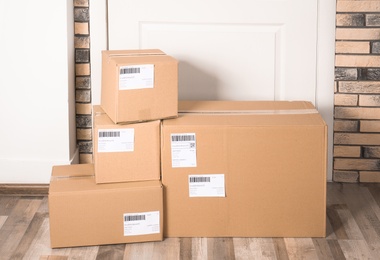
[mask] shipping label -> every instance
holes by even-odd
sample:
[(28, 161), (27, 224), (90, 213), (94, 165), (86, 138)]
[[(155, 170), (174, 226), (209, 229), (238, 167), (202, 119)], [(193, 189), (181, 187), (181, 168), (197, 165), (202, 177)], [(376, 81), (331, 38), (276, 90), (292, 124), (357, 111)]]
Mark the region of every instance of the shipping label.
[(154, 64), (142, 64), (144, 65), (122, 66), (120, 67), (119, 76), (119, 90), (126, 90), (139, 89), (154, 88)]
[(134, 152), (134, 128), (127, 128), (125, 129), (98, 129), (98, 152)]
[(196, 148), (196, 137), (195, 133), (176, 133), (171, 135), (171, 144), (172, 166), (173, 168), (190, 167), (197, 167)]
[(152, 212), (129, 213), (123, 214), (124, 224), (124, 236), (134, 236), (141, 235), (156, 234), (160, 232), (160, 211), (150, 211)]
[(225, 197), (225, 178), (224, 174), (204, 174), (200, 175), (188, 175), (189, 189), (189, 197)]

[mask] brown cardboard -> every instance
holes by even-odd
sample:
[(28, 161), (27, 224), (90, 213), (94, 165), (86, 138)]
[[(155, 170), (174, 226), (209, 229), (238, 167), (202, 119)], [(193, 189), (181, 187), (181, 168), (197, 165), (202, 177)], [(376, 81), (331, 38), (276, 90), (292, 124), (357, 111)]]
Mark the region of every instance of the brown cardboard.
[[(49, 191), (49, 212), (51, 247), (54, 248), (126, 243), (150, 241), (161, 241), (163, 238), (162, 234), (163, 216), (163, 193), (161, 181), (154, 181), (108, 184), (96, 185), (94, 179), (94, 169), (92, 164), (78, 164), (74, 165), (54, 166), (52, 170), (52, 176)], [(155, 226), (145, 234), (135, 235), (124, 235), (124, 214), (131, 214), (135, 216), (147, 212), (153, 212), (159, 216), (159, 221), (155, 222)]]
[[(324, 237), (326, 226), (326, 190), (327, 126), (310, 102), (291, 102), (281, 101), (273, 102), (179, 101), (179, 109), (180, 113), (178, 118), (163, 121), (162, 130), (162, 182), (165, 188), (164, 203), (165, 216), (164, 229), (164, 237)], [(217, 177), (224, 176), (224, 185), (225, 197), (190, 197), (189, 175)], [(189, 160), (185, 160), (184, 153), (175, 161), (185, 167), (172, 167), (172, 146), (177, 147), (171, 140), (171, 135), (179, 133), (195, 134), (195, 144), (196, 164)], [(192, 145), (184, 143), (173, 152), (178, 157), (178, 151), (186, 147), (190, 149)], [(201, 189), (197, 186), (192, 186), (192, 191)], [(216, 188), (211, 191), (221, 190)]]
[[(153, 49), (154, 50), (124, 50), (102, 51), (102, 75), (101, 98), (101, 106), (115, 123), (128, 122), (137, 122), (167, 118), (176, 117), (178, 113), (178, 61), (161, 51)], [(130, 84), (126, 88), (119, 79), (121, 71), (125, 66), (131, 66), (136, 67), (148, 64), (153, 65), (154, 69), (154, 81), (152, 89)], [(131, 73), (130, 76), (139, 75)]]
[[(115, 124), (102, 109), (100, 106), (95, 105), (93, 108), (93, 131), (94, 135), (93, 140), (94, 141), (93, 150), (95, 169), (96, 183), (105, 183), (131, 181), (160, 180), (160, 121), (158, 120), (134, 124)], [(101, 133), (111, 133), (115, 131), (119, 132), (126, 131), (134, 131), (132, 142), (134, 143), (134, 149), (122, 147), (121, 151), (113, 149), (108, 143), (115, 139), (114, 143), (121, 143), (121, 138), (105, 138), (100, 136)]]

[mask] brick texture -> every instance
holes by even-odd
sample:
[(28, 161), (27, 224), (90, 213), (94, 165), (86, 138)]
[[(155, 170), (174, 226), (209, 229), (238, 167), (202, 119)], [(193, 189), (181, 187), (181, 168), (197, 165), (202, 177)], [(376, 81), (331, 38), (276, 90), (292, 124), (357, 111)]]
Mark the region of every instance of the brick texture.
[(360, 132), (379, 132), (380, 134), (380, 120), (361, 120), (360, 125)]
[(74, 6), (73, 15), (74, 13), (74, 34), (75, 62), (75, 72), (76, 76), (75, 83), (76, 118), (76, 126), (77, 142), (79, 149), (79, 157), (80, 163), (92, 163), (92, 117), (91, 82), (90, 59), (90, 43), (89, 20), (90, 16), (89, 7), (89, 0), (73, 0)]
[(336, 19), (335, 92), (334, 103), (334, 144), (333, 181), (340, 182), (380, 182), (380, 52), (380, 0), (337, 0)]
[(334, 156), (337, 157), (360, 157), (361, 155), (361, 150), (360, 146), (341, 146), (337, 145), (335, 146), (334, 147)]
[(362, 42), (358, 41), (352, 42), (348, 41), (340, 41), (336, 42), (336, 53), (338, 53), (343, 54), (348, 53), (365, 54), (370, 53), (370, 43), (365, 41)]

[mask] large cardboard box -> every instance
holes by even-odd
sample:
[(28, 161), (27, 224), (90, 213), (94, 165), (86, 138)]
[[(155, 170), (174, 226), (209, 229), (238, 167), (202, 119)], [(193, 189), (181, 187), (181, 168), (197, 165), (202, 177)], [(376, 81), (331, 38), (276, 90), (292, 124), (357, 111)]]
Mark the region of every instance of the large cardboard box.
[(49, 191), (49, 209), (51, 248), (99, 245), (151, 241), (160, 241), (164, 238), (162, 232), (163, 222), (163, 189), (160, 181), (154, 181), (107, 184), (97, 185), (94, 180), (94, 169), (92, 164), (80, 164), (76, 165), (54, 166), (52, 170), (52, 176)]
[(162, 182), (164, 186), (164, 208), (165, 212), (164, 237), (325, 237), (326, 220), (326, 172), (327, 150), (327, 127), (323, 119), (310, 102), (241, 102), (205, 101), (179, 102), (179, 118), (163, 121), (162, 130)]
[(115, 50), (102, 52), (102, 75), (101, 98), (101, 106), (115, 123), (126, 122), (136, 122), (176, 117), (178, 113), (178, 61), (172, 57), (157, 49), (148, 50)]
[(99, 105), (93, 106), (93, 139), (94, 143), (93, 148), (93, 152), (95, 168), (95, 179), (98, 184), (103, 183), (132, 181), (160, 180), (160, 120), (146, 122), (133, 124), (115, 124), (102, 109)]

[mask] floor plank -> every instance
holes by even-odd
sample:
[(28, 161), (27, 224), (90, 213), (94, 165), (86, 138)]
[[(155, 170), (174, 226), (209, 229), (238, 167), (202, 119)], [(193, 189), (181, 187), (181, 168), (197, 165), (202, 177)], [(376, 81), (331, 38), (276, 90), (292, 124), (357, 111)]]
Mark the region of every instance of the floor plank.
[(0, 230), (0, 250), (1, 254), (4, 259), (8, 259), (13, 253), (17, 247), (19, 243), (23, 237), (27, 229), (37, 210), (41, 203), (41, 200), (31, 199), (27, 199), (21, 198), (15, 206), (14, 206), (7, 219)]
[(48, 202), (47, 196), (0, 196), (0, 259), (32, 259), (69, 260), (84, 259), (88, 260), (103, 259), (185, 259), (203, 260), (222, 259), (277, 259), (282, 260), (305, 259), (377, 259), (380, 254), (380, 184), (347, 184), (329, 183), (327, 187), (326, 238), (183, 238), (168, 238), (161, 242), (151, 242), (56, 249), (50, 249), (50, 242)]
[(290, 260), (299, 260), (304, 259), (311, 260), (318, 259), (318, 256), (312, 240), (311, 238), (285, 238), (285, 242), (288, 254)]

